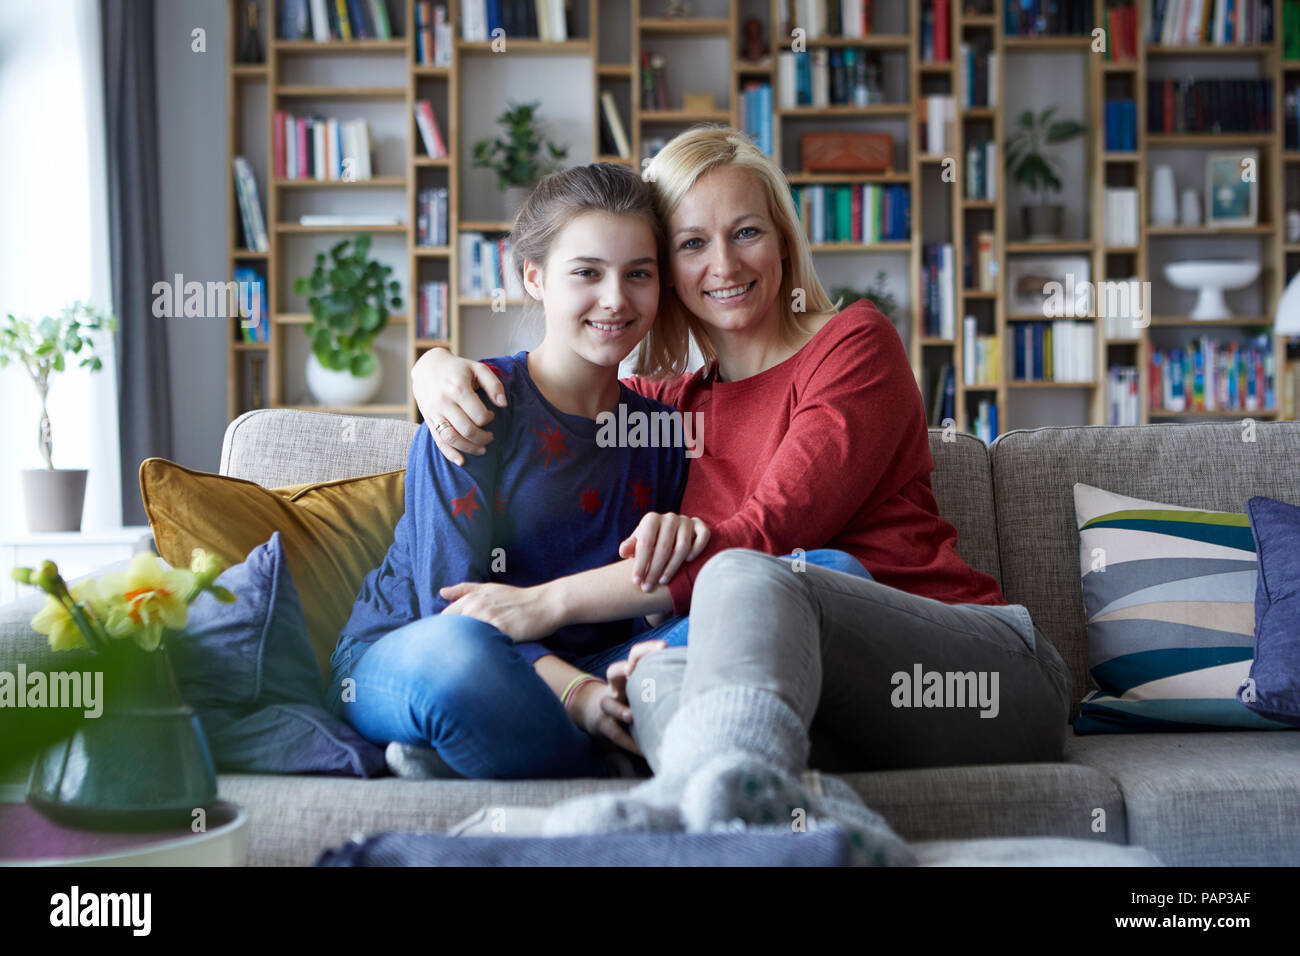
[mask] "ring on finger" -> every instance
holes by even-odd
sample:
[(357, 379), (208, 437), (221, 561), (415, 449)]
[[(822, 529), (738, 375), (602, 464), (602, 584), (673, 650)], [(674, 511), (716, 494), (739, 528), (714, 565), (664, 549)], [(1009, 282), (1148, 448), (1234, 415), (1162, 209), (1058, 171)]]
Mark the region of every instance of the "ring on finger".
[(448, 428), (451, 424), (448, 420), (444, 419), (434, 428), (435, 434), (440, 434), (444, 428)]

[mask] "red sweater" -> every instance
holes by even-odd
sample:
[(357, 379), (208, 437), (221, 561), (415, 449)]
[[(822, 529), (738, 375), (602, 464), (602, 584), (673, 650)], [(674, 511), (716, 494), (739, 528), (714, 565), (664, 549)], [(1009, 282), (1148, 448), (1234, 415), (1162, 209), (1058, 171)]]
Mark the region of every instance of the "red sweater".
[(683, 566), (669, 584), (675, 613), (688, 614), (695, 577), (709, 556), (728, 548), (748, 548), (775, 555), (831, 547), (854, 555), (880, 583), (946, 603), (1008, 604), (993, 577), (970, 568), (955, 552), (956, 529), (939, 515), (929, 477), (934, 468), (922, 399), (901, 339), (891, 323), (868, 300), (859, 300), (830, 319), (796, 355), (760, 373), (737, 382), (719, 382), (698, 372), (667, 380), (636, 378), (627, 383), (637, 391), (689, 413), (701, 412), (703, 453), (692, 461), (680, 512), (703, 519), (713, 531), (704, 554)]

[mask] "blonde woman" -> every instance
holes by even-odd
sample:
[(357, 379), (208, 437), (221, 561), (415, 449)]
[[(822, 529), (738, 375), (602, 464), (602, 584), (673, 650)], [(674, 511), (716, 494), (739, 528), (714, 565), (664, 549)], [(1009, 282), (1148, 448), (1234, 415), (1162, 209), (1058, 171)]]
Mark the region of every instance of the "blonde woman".
[[(553, 581), (529, 593), (492, 585), (468, 585), (460, 611), (502, 627), (526, 607), (544, 630), (573, 622), (672, 613), (628, 659), (608, 667), (608, 711), (627, 724), (657, 777), (625, 798), (582, 799), (556, 813), (556, 833), (588, 829), (703, 828), (729, 819), (788, 818), (790, 799), (808, 801), (796, 778), (810, 759), (821, 770), (853, 770), (1060, 759), (1070, 690), (1067, 666), (1021, 605), (1008, 605), (994, 578), (970, 568), (955, 552), (956, 530), (939, 515), (929, 480), (933, 467), (923, 403), (901, 340), (890, 322), (865, 299), (837, 312), (818, 280), (784, 174), (745, 134), (730, 128), (696, 127), (671, 140), (645, 170), (668, 234), (668, 268), (656, 322), (641, 347), (633, 390), (700, 418), (701, 436), (680, 509), (713, 529), (707, 549), (663, 580), (674, 525), (647, 515), (620, 562)], [(488, 368), (438, 350), (424, 355), (412, 371), (412, 388), (425, 419), (440, 424), (439, 448), (455, 464), (486, 449), (493, 413), (475, 391), (503, 406), (502, 391)], [(995, 698), (982, 707), (904, 706), (894, 674), (912, 675), (917, 664), (924, 671), (975, 673)], [(703, 368), (685, 373), (691, 338), (704, 356)]]

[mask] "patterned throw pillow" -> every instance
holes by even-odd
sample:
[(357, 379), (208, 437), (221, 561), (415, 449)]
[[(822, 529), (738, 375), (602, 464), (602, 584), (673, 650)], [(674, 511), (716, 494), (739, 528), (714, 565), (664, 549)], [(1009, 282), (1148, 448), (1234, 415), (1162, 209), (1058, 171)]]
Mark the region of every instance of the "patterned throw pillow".
[(1140, 500), (1076, 482), (1074, 491), (1091, 674), (1100, 689), (1085, 696), (1074, 729), (1076, 734), (1221, 729), (1286, 729), (1286, 725), (1257, 715), (1236, 700), (1236, 691), (1250, 671), (1254, 645), (1254, 606), (1257, 572), (1255, 545), (1247, 515), (1195, 509)]

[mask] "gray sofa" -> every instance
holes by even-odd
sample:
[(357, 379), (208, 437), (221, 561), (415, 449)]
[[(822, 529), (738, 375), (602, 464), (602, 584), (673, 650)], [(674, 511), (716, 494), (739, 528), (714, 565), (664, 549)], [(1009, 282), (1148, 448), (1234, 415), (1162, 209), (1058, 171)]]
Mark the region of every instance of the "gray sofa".
[[(1146, 847), (1168, 865), (1263, 865), (1300, 863), (1300, 735), (1287, 732), (1235, 732), (1075, 736), (1067, 727), (1066, 758), (1062, 763), (972, 766), (841, 775), (910, 842), (1008, 837), (1056, 837)], [(990, 448), (969, 434), (929, 433), (936, 467), (931, 480), (941, 513), (959, 529), (958, 551), (968, 563), (998, 579), (1009, 601), (1024, 604), (1072, 668), (1077, 698), (1090, 689), (1072, 488), (1076, 481), (1143, 498), (1220, 510), (1243, 511), (1246, 500), (1257, 493), (1300, 504), (1300, 422), (1260, 423), (1253, 442), (1245, 442), (1239, 422), (1126, 427), (1055, 427), (1005, 433)], [(630, 779), (507, 782), (367, 780), (315, 777), (222, 775), (221, 795), (249, 809), (252, 864), (310, 864), (323, 849), (357, 834), (393, 829), (442, 831), (480, 808), (548, 805), (573, 794), (630, 787)], [(403, 468), (415, 424), (275, 409), (247, 413), (228, 425), (220, 471), (271, 487)], [(0, 667), (38, 647), (26, 623), (41, 601), (37, 596), (0, 608)]]

